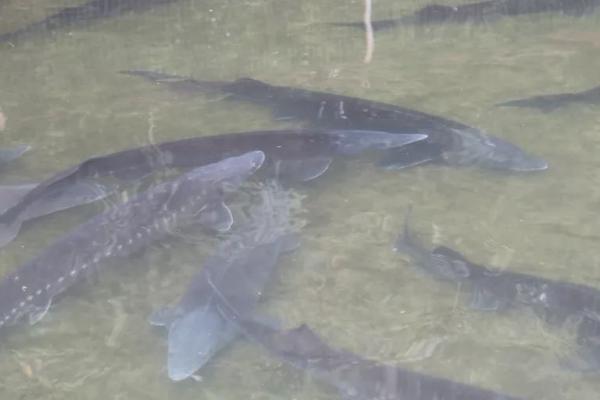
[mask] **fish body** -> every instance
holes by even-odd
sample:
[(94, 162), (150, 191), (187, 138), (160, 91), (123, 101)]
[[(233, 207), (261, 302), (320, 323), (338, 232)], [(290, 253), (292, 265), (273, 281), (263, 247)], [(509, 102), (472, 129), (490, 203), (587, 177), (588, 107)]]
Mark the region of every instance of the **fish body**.
[(528, 98), (509, 101), (497, 104), (497, 106), (523, 107), (528, 108), (534, 108), (544, 112), (551, 112), (570, 105), (578, 103), (587, 104), (600, 104), (600, 85), (591, 89), (574, 93), (566, 93), (536, 96)]
[(280, 177), (303, 181), (314, 179), (326, 171), (334, 157), (356, 155), (370, 149), (383, 150), (404, 146), (427, 137), (421, 134), (394, 135), (386, 132), (301, 130), (280, 131), (262, 131), (226, 134), (184, 139), (140, 147), (91, 158), (62, 171), (43, 181), (7, 206), (0, 216), (0, 246), (9, 243), (17, 234), (23, 222), (52, 210), (48, 205), (52, 201), (66, 208), (69, 204), (76, 205), (76, 198), (90, 198), (96, 192), (100, 196), (111, 191), (109, 186), (101, 186), (99, 180), (114, 178), (118, 181), (139, 179), (165, 167), (187, 168), (196, 167), (255, 150), (263, 151), (266, 156), (265, 168)]
[(344, 400), (369, 400), (373, 399), (402, 400), (518, 400), (518, 398), (471, 385), (412, 371), (404, 367), (388, 365), (366, 359), (347, 351), (334, 348), (328, 344), (307, 325), (302, 325), (293, 329), (285, 330), (277, 329), (253, 320), (235, 320), (245, 335), (251, 340), (258, 343), (276, 357), (300, 369), (308, 371), (318, 379), (336, 388)]
[(134, 11), (139, 12), (144, 11), (153, 7), (174, 2), (175, 0), (91, 0), (77, 6), (69, 7), (64, 8), (42, 20), (30, 24), (20, 29), (0, 35), (0, 43), (5, 42), (15, 43), (16, 42), (34, 35), (52, 32), (74, 26), (83, 25), (98, 20), (117, 16), (125, 13)]
[(348, 129), (371, 130), (401, 134), (419, 132), (429, 135), (427, 139), (404, 147), (388, 150), (380, 164), (391, 169), (401, 168), (431, 162), (437, 162), (455, 166), (472, 165), (499, 170), (522, 171), (535, 171), (547, 169), (547, 163), (538, 157), (527, 153), (513, 144), (456, 121), (399, 106), (330, 93), (314, 91), (297, 88), (271, 85), (257, 80), (245, 78), (234, 81), (202, 81), (150, 71), (137, 70), (124, 72), (131, 75), (140, 76), (155, 83), (177, 90), (189, 92), (220, 92), (228, 95), (235, 100), (245, 101), (265, 106), (279, 119), (295, 119), (307, 122), (315, 126), (331, 129)]
[(439, 246), (432, 250), (427, 249), (410, 230), (406, 222), (403, 234), (400, 235), (395, 245), (396, 251), (406, 253), (419, 268), (435, 278), (446, 281), (460, 283), (470, 294), (470, 307), (478, 310), (489, 311), (502, 311), (517, 308), (528, 308), (548, 323), (558, 326), (566, 324), (575, 326), (577, 330), (577, 341), (598, 358), (593, 360), (588, 356), (589, 368), (593, 364), (600, 369), (600, 290), (590, 286), (549, 279), (524, 273), (494, 270), (471, 262), (458, 252), (443, 246)]
[(54, 297), (67, 289), (108, 260), (124, 258), (142, 249), (151, 243), (165, 237), (176, 228), (196, 223), (220, 230), (228, 230), (232, 222), (231, 212), (223, 202), (223, 189), (234, 188), (259, 168), (264, 160), (264, 153), (257, 151), (192, 170), (174, 180), (159, 184), (133, 198), (94, 217), (61, 237), (43, 251), (40, 255), (3, 277), (0, 283), (0, 327), (11, 325), (28, 315), (30, 322), (37, 322), (45, 315)]
[[(505, 17), (552, 12), (557, 12), (567, 15), (581, 16), (591, 11), (600, 4), (600, 0), (487, 0), (483, 1), (454, 5), (430, 4), (419, 9), (411, 14), (392, 19), (372, 20), (372, 30), (379, 31), (406, 25), (418, 25), (416, 26), (450, 23), (454, 24), (473, 23), (488, 23)], [(364, 28), (364, 22), (350, 22), (348, 23), (333, 23), (330, 25)]]

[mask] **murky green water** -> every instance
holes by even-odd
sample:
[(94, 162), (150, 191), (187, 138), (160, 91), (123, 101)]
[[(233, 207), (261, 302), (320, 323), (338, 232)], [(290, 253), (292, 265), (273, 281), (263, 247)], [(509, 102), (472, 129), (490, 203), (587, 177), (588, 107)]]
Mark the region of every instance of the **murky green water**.
[[(325, 90), (398, 104), (459, 120), (511, 141), (550, 161), (549, 171), (530, 175), (505, 175), (479, 170), (429, 166), (388, 173), (361, 161), (345, 163), (319, 181), (296, 188), (305, 198), (307, 224), (301, 249), (283, 261), (264, 301), (265, 308), (292, 326), (305, 321), (335, 345), (374, 359), (533, 399), (596, 399), (600, 388), (596, 375), (586, 376), (564, 369), (558, 361), (571, 350), (572, 335), (552, 328), (527, 312), (517, 311), (499, 315), (468, 310), (457, 288), (424, 277), (391, 249), (408, 205), (413, 204), (416, 229), (434, 242), (456, 248), (475, 261), (547, 277), (600, 286), (600, 259), (596, 244), (598, 237), (600, 116), (598, 107), (577, 105), (549, 114), (524, 109), (494, 108), (496, 102), (538, 94), (583, 90), (599, 84), (600, 46), (600, 12), (581, 18), (547, 15), (506, 19), (487, 26), (448, 26), (420, 29), (406, 28), (376, 35), (373, 62), (364, 65), (364, 39), (362, 33), (315, 24), (324, 21), (354, 20), (362, 17), (362, 1), (251, 1), (184, 0), (140, 15), (131, 14), (0, 49), (0, 108), (7, 118), (0, 145), (31, 143), (35, 148), (2, 175), (3, 182), (38, 180), (90, 156), (164, 140), (277, 126), (266, 111), (249, 105), (220, 102), (218, 98), (178, 96), (116, 71), (141, 67), (214, 80), (248, 76), (278, 84)], [(23, 399), (334, 399), (338, 395), (241, 340), (222, 353), (202, 372), (202, 382), (171, 383), (165, 373), (165, 337), (147, 325), (146, 318), (155, 307), (175, 301), (216, 242), (208, 238), (196, 244), (174, 240), (152, 247), (129, 263), (106, 271), (68, 294), (39, 325), (15, 327), (0, 343), (0, 397)], [(32, 257), (61, 232), (90, 216), (99, 208), (90, 207), (51, 216), (27, 227), (14, 243), (0, 251), (0, 269), (4, 274)], [(55, 7), (79, 2), (12, 0), (0, 2), (0, 33), (41, 17)], [(375, 16), (402, 15), (425, 1), (376, 1)]]

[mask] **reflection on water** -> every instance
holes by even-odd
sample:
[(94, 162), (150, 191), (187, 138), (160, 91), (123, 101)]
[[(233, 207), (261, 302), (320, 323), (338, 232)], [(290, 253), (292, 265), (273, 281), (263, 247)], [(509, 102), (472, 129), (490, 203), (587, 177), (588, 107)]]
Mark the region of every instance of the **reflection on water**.
[[(342, 94), (407, 107), (475, 127), (548, 161), (548, 170), (525, 175), (434, 163), (398, 170), (382, 170), (366, 158), (336, 161), (320, 179), (292, 186), (306, 209), (300, 249), (282, 259), (261, 300), (260, 315), (275, 316), (285, 328), (306, 323), (331, 346), (356, 353), (359, 357), (530, 399), (596, 399), (598, 373), (582, 374), (565, 364), (577, 350), (575, 326), (553, 326), (528, 309), (476, 312), (464, 301), (469, 289), (461, 284), (445, 284), (415, 269), (412, 260), (392, 251), (393, 242), (402, 229), (406, 209), (412, 204), (414, 225), (426, 243), (451, 247), (477, 263), (505, 270), (600, 288), (600, 257), (595, 250), (599, 227), (596, 210), (600, 201), (597, 148), (600, 144), (600, 118), (592, 89), (600, 84), (597, 79), (600, 11), (587, 11), (582, 17), (562, 13), (539, 13), (461, 24), (402, 26), (376, 33), (372, 63), (364, 64), (364, 31), (321, 23), (361, 20), (363, 2), (182, 0), (139, 12), (130, 12), (0, 45), (0, 148), (13, 150), (26, 143), (33, 148), (2, 168), (1, 185), (39, 181), (93, 156), (180, 138), (293, 126), (295, 121), (273, 119), (269, 110), (258, 104), (229, 101), (224, 93), (171, 92), (117, 72), (144, 68), (213, 82), (249, 77), (276, 85)], [(149, 325), (146, 318), (161, 305), (176, 303), (204, 261), (226, 237), (187, 232), (151, 246), (138, 255), (95, 274), (61, 298), (39, 324), (14, 326), (2, 338), (0, 365), (0, 394), (25, 399), (141, 399), (338, 398), (338, 394), (300, 371), (291, 369), (256, 345), (240, 339), (200, 370), (199, 381), (169, 382), (166, 369), (166, 336)], [(116, 195), (101, 203), (56, 214), (25, 225), (20, 235), (0, 253), (3, 276), (37, 255), (60, 235), (119, 200)], [(0, 0), (0, 33), (14, 31), (78, 1)], [(407, 16), (427, 3), (415, 0), (405, 2), (379, 1), (374, 4), (374, 19)], [(543, 113), (532, 107), (496, 107), (504, 101), (563, 94), (564, 105)], [(245, 211), (242, 195), (230, 204), (234, 214)]]

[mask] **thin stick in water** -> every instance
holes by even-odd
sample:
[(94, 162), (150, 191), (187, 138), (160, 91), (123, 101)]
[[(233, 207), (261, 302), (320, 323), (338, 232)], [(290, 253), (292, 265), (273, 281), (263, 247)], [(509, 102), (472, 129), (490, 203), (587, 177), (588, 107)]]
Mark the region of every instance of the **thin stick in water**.
[(372, 4), (371, 0), (365, 0), (364, 23), (365, 27), (366, 41), (366, 53), (364, 59), (364, 63), (370, 63), (372, 59), (374, 48), (374, 38), (372, 25), (371, 20), (372, 8)]

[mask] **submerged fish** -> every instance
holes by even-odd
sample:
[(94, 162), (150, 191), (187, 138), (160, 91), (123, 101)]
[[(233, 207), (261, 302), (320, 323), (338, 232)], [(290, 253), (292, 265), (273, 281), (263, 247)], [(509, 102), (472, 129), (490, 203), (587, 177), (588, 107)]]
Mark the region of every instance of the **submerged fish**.
[(40, 255), (3, 277), (0, 283), (0, 327), (11, 325), (27, 315), (31, 324), (37, 322), (46, 314), (54, 297), (63, 292), (92, 271), (97, 270), (102, 262), (126, 257), (142, 249), (151, 243), (165, 237), (176, 228), (196, 223), (219, 230), (228, 230), (232, 223), (231, 213), (223, 201), (223, 189), (235, 188), (260, 167), (264, 160), (264, 153), (255, 151), (192, 170), (174, 180), (161, 183), (138, 195), (130, 201), (122, 203), (91, 219), (64, 235), (43, 251)]
[(15, 43), (15, 42), (34, 35), (51, 32), (73, 26), (86, 24), (96, 20), (118, 16), (127, 12), (138, 11), (144, 11), (158, 5), (171, 3), (177, 0), (91, 0), (77, 6), (69, 7), (64, 8), (42, 20), (33, 23), (15, 31), (6, 33), (0, 35), (0, 43), (5, 42)]
[[(44, 193), (29, 206), (22, 216), (23, 221), (43, 216), (80, 205), (87, 204), (106, 197), (111, 189), (98, 183), (93, 183), (79, 182), (59, 192), (50, 190)], [(0, 185), (0, 214), (17, 205), (30, 192), (39, 184), (35, 183), (21, 183), (23, 184)], [(9, 149), (0, 149), (0, 166), (17, 158), (29, 150), (30, 146), (24, 145)]]
[(192, 280), (184, 295), (174, 307), (155, 312), (150, 319), (151, 324), (168, 328), (168, 360), (167, 367), (169, 378), (178, 381), (188, 378), (207, 363), (218, 351), (229, 344), (239, 334), (237, 326), (223, 317), (219, 311), (219, 300), (213, 288), (218, 288), (240, 315), (251, 316), (278, 261), (280, 255), (296, 248), (298, 244), (297, 235), (285, 232), (289, 230), (289, 212), (280, 188), (272, 186), (266, 189), (265, 200), (259, 207), (254, 207), (250, 215), (251, 220), (242, 227), (242, 232), (235, 235), (222, 245), (218, 251), (204, 263), (202, 269)]
[(400, 147), (424, 139), (426, 135), (418, 134), (396, 135), (384, 132), (346, 131), (287, 130), (283, 131), (260, 131), (217, 135), (184, 139), (140, 147), (88, 159), (79, 164), (58, 173), (36, 186), (0, 215), (0, 246), (6, 245), (16, 237), (23, 222), (38, 214), (40, 209), (47, 209), (47, 200), (53, 197), (66, 198), (65, 205), (69, 200), (68, 191), (75, 196), (87, 195), (91, 188), (101, 193), (110, 191), (110, 186), (98, 186), (100, 178), (113, 178), (129, 180), (142, 178), (161, 168), (168, 167), (185, 168), (194, 167), (217, 161), (225, 157), (239, 155), (252, 150), (262, 150), (267, 157), (266, 166), (271, 172), (279, 176), (293, 180), (306, 181), (318, 177), (327, 170), (334, 157), (357, 155), (369, 149), (382, 150)]
[(400, 366), (393, 366), (366, 359), (348, 351), (336, 349), (328, 344), (305, 324), (293, 329), (285, 330), (277, 329), (254, 320), (233, 318), (232, 321), (239, 325), (243, 333), (251, 340), (259, 344), (276, 357), (300, 369), (308, 371), (318, 379), (336, 388), (344, 400), (364, 400), (380, 399), (391, 400), (519, 400), (519, 398), (470, 385), (413, 371)]
[[(557, 12), (567, 15), (581, 16), (600, 5), (600, 0), (483, 0), (485, 1), (460, 4), (455, 6), (438, 4), (431, 4), (423, 7), (411, 14), (396, 18), (372, 21), (372, 27), (374, 31), (389, 29), (404, 25), (425, 25), (445, 23), (485, 23), (494, 21), (503, 17), (550, 12)], [(329, 25), (364, 28), (364, 22), (351, 22), (349, 23), (332, 23)]]
[(2, 166), (13, 161), (21, 156), (30, 149), (30, 145), (21, 145), (11, 148), (4, 148), (0, 149), (0, 166)]
[(579, 92), (536, 96), (528, 98), (509, 101), (497, 104), (498, 106), (526, 107), (539, 109), (540, 111), (547, 112), (551, 112), (557, 109), (568, 106), (575, 103), (594, 104), (600, 104), (600, 85), (591, 89)]
[(545, 161), (522, 150), (513, 144), (458, 122), (403, 107), (335, 94), (282, 86), (275, 86), (259, 81), (245, 78), (230, 82), (224, 81), (202, 81), (150, 71), (136, 70), (123, 72), (131, 75), (140, 76), (158, 84), (162, 84), (172, 89), (193, 92), (220, 92), (230, 95), (232, 99), (254, 103), (268, 107), (277, 118), (303, 120), (318, 126), (340, 129), (366, 129), (404, 134), (418, 132), (429, 135), (427, 139), (400, 149), (389, 150), (380, 164), (388, 168), (401, 168), (431, 162), (436, 162), (451, 165), (474, 165), (493, 169), (517, 171), (535, 171), (547, 169), (547, 165)]
[[(24, 212), (22, 216), (22, 220), (28, 220), (51, 214), (55, 212), (65, 210), (77, 206), (90, 203), (107, 197), (110, 193), (112, 189), (98, 183), (79, 182), (60, 191), (47, 191), (29, 206)], [(40, 183), (23, 183), (25, 184), (5, 185), (0, 185), (0, 214), (19, 204), (27, 194), (37, 187)]]
[(515, 272), (494, 270), (471, 262), (461, 254), (444, 246), (440, 246), (431, 251), (426, 248), (410, 230), (407, 220), (403, 232), (396, 242), (394, 250), (408, 254), (416, 265), (434, 277), (442, 280), (459, 283), (470, 292), (470, 307), (478, 310), (491, 311), (502, 311), (514, 308), (528, 307), (547, 322), (556, 325), (576, 326), (577, 330), (577, 341), (583, 347), (578, 350), (581, 360), (588, 365), (581, 365), (576, 368), (587, 369), (600, 368), (600, 290), (589, 286), (543, 278), (538, 276)]

